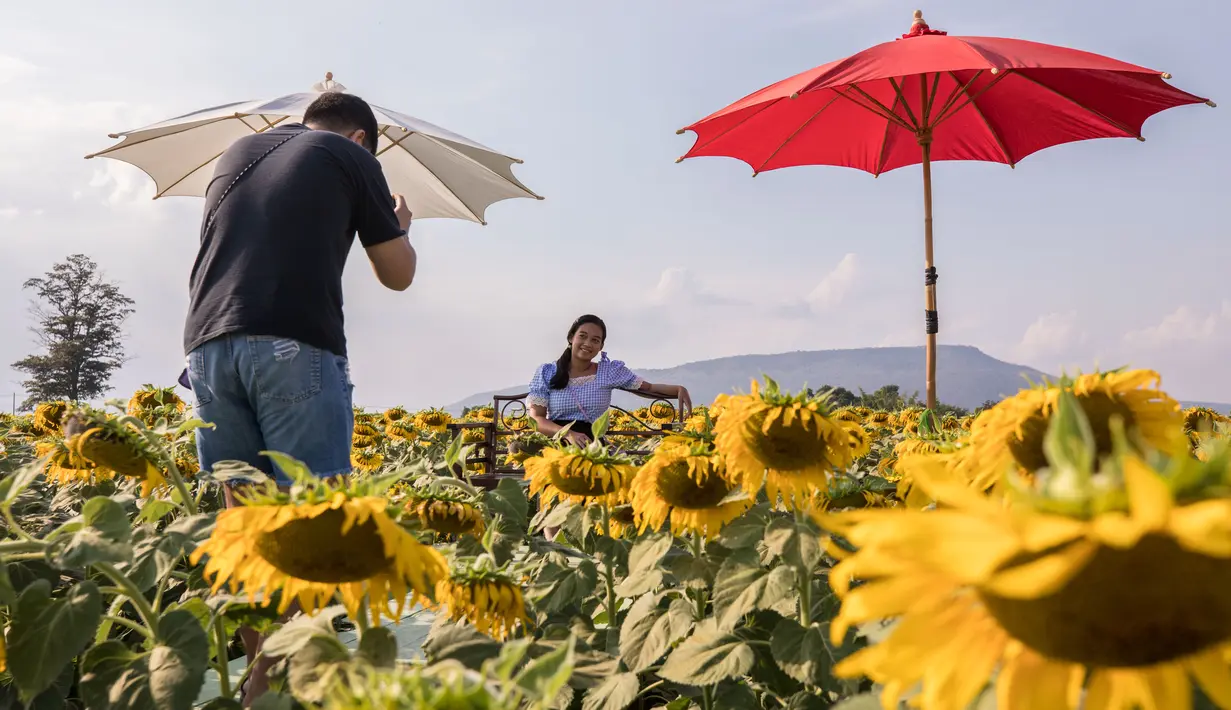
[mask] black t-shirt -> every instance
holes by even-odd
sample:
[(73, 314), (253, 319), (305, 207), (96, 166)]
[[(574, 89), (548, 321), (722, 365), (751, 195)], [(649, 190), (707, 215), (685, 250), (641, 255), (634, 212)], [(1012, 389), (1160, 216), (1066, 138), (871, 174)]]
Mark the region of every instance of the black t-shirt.
[[(343, 321), (342, 274), (356, 232), (365, 248), (403, 236), (379, 161), (358, 144), (331, 132), (290, 124), (239, 139), (220, 157), (207, 190), (200, 249), (191, 273), (189, 310), (183, 336), (186, 353), (208, 340), (230, 333), (291, 338), (343, 356), (347, 355)], [(288, 137), (287, 141), (246, 171), (249, 165)], [(212, 224), (208, 214), (217, 205)]]

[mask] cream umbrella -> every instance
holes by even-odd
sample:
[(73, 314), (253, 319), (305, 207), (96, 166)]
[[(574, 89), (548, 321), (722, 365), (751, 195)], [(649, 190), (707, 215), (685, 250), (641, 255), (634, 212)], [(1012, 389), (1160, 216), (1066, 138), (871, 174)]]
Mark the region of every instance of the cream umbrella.
[[(415, 218), (454, 218), (485, 224), (486, 207), (501, 200), (520, 197), (542, 199), (512, 174), (512, 165), (522, 162), (452, 132), (403, 113), (372, 105), (380, 130), (377, 153), (392, 192), (403, 194)], [(302, 119), (305, 110), (323, 91), (347, 91), (329, 72), (311, 91), (284, 95), (272, 99), (232, 103), (204, 109), (138, 129), (109, 135), (122, 140), (116, 145), (85, 157), (107, 157), (137, 166), (155, 181), (157, 198), (167, 196), (204, 196), (216, 160), (238, 138)]]

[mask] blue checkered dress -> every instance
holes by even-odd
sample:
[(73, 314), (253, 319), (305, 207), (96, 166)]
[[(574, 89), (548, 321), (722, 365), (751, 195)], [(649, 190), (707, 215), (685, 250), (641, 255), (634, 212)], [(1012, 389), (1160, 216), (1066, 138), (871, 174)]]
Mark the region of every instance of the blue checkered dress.
[(558, 390), (549, 389), (549, 383), (556, 370), (556, 363), (552, 362), (541, 365), (532, 378), (529, 388), (528, 405), (546, 406), (548, 418), (553, 421), (582, 421), (592, 423), (610, 408), (613, 389), (636, 389), (645, 381), (628, 369), (622, 361), (608, 359), (607, 353), (603, 352), (595, 375), (570, 379), (568, 387)]

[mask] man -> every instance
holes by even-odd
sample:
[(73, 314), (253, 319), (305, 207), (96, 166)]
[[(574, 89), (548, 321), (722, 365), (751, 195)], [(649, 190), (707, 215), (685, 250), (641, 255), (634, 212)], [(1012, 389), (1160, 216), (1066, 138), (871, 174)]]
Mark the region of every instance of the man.
[[(220, 157), (207, 192), (200, 247), (190, 278), (190, 304), (183, 337), (196, 414), (216, 428), (196, 430), (200, 466), (207, 471), (220, 460), (241, 460), (260, 469), (284, 486), (292, 482), (258, 451), (280, 451), (301, 460), (318, 476), (331, 477), (349, 473), (353, 426), (352, 392), (343, 323), (342, 275), (356, 232), (380, 283), (400, 292), (412, 285), (418, 259), (407, 235), (412, 216), (401, 195), (391, 195), (376, 154), (378, 126), (369, 104), (352, 95), (328, 91), (308, 106), (302, 124), (289, 124), (239, 139)], [(245, 704), (265, 691), (267, 662), (254, 669)], [(244, 640), (251, 661), (260, 639), (246, 632)], [(228, 507), (237, 504), (230, 490), (224, 489)]]

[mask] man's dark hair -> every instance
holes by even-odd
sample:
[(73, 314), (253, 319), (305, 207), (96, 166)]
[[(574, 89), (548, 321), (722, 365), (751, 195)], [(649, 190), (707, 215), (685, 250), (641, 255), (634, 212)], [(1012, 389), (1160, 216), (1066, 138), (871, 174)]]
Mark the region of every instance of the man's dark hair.
[(369, 104), (359, 97), (351, 94), (330, 91), (324, 93), (310, 104), (304, 115), (304, 123), (325, 130), (336, 132), (347, 132), (361, 129), (365, 131), (364, 146), (371, 153), (376, 154), (379, 129), (375, 116)]

